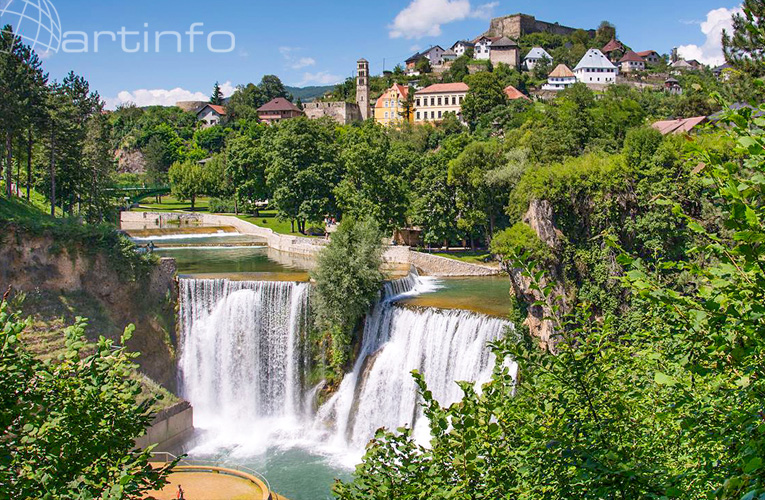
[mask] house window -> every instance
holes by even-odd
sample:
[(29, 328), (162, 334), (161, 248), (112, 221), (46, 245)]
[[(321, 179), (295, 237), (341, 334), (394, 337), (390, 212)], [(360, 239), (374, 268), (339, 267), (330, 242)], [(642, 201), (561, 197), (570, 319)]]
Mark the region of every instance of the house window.
[(439, 97), (437, 99), (438, 106), (441, 106), (442, 104), (442, 99), (443, 98)]
[(388, 113), (387, 110), (384, 114), (384, 118), (387, 119), (388, 119), (389, 115), (388, 117)]
[(434, 119), (435, 117), (435, 111), (431, 111), (431, 119)]
[(419, 98), (417, 98), (416, 100), (416, 104), (419, 108), (421, 106), (421, 102)]
[(457, 96), (452, 96), (452, 104), (453, 106), (456, 105), (457, 98), (455, 97)]
[(442, 111), (438, 111), (438, 117), (439, 119), (442, 118)]
[(416, 119), (419, 120), (420, 120), (420, 113), (418, 110), (416, 113)]
[(458, 101), (459, 99), (459, 104), (461, 105), (463, 100), (463, 96), (460, 95)]
[(433, 97), (431, 97), (430, 102), (430, 106), (435, 106), (435, 98)]

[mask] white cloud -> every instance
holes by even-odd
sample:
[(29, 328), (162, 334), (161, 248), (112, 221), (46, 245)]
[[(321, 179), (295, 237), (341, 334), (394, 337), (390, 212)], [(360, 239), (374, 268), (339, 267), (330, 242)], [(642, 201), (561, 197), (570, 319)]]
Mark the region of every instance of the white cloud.
[[(209, 94), (198, 91), (196, 92), (178, 87), (173, 89), (138, 89), (130, 91), (126, 90), (120, 91), (116, 97), (105, 97), (107, 109), (114, 109), (123, 104), (132, 103), (140, 107), (157, 105), (164, 106), (172, 106), (179, 101), (205, 101), (209, 100)], [(229, 81), (220, 84), (222, 93), (226, 97), (232, 95), (235, 90), (235, 86)]]
[(702, 33), (706, 36), (706, 40), (704, 44), (700, 46), (691, 44), (678, 47), (678, 53), (681, 58), (689, 60), (695, 59), (704, 64), (715, 66), (724, 63), (724, 57), (721, 40), (723, 29), (730, 33), (732, 30), (732, 15), (743, 12), (740, 6), (732, 9), (720, 8), (712, 10), (707, 13), (706, 20), (701, 22), (700, 26)]
[(291, 63), (291, 68), (296, 69), (300, 69), (311, 66), (315, 66), (316, 62), (313, 58), (307, 57), (303, 57), (295, 61), (292, 65)]
[(397, 15), (392, 24), (388, 26), (390, 38), (418, 39), (427, 36), (441, 36), (441, 25), (470, 18), (490, 18), (498, 2), (493, 2), (480, 5), (475, 8), (472, 7), (470, 0), (414, 0)]
[(300, 69), (311, 66), (315, 66), (316, 62), (314, 58), (308, 57), (297, 57), (294, 53), (303, 50), (300, 48), (283, 46), (278, 49), (290, 68), (295, 69)]
[(311, 73), (307, 72), (303, 74), (302, 80), (295, 85), (301, 87), (312, 85), (332, 85), (338, 83), (344, 79), (340, 76), (331, 74), (327, 71), (322, 71), (315, 73)]

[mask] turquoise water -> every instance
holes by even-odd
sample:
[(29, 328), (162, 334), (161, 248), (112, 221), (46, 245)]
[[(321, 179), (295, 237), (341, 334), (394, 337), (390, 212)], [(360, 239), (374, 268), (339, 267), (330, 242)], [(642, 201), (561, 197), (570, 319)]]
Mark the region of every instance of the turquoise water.
[(404, 300), (400, 303), (423, 307), (434, 307), (444, 309), (462, 309), (498, 317), (507, 317), (511, 306), (510, 283), (508, 276), (490, 277), (440, 278), (436, 280), (437, 290)]

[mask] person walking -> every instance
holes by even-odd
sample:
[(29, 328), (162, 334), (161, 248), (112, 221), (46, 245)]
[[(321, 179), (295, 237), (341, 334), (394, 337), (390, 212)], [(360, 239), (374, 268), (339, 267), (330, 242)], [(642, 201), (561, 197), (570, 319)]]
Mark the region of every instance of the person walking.
[(179, 483), (178, 487), (177, 496), (176, 495), (177, 500), (185, 500), (184, 491), (182, 488), (182, 487)]

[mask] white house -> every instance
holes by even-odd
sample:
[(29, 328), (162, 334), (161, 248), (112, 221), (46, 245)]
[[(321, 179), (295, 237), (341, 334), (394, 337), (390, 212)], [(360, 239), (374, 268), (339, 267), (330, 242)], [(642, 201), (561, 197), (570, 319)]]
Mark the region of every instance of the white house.
[(638, 71), (644, 71), (646, 67), (646, 63), (644, 59), (636, 53), (632, 51), (628, 51), (619, 61), (620, 68), (623, 73), (626, 73)]
[(490, 50), (491, 44), (495, 41), (500, 39), (502, 37), (492, 37), (482, 36), (475, 40), (474, 58), (478, 60), (490, 60)]
[(575, 74), (564, 64), (560, 64), (548, 75), (548, 83), (542, 86), (542, 90), (553, 91), (559, 91), (574, 85), (577, 81)]
[(474, 49), (475, 45), (473, 42), (461, 40), (452, 45), (451, 50), (459, 57), (464, 56), (468, 49)]
[(541, 47), (533, 47), (529, 52), (524, 59), (524, 64), (525, 68), (529, 71), (533, 70), (536, 64), (541, 60), (545, 58), (551, 62), (554, 61), (552, 57), (546, 50)]
[(222, 106), (210, 104), (207, 104), (196, 111), (197, 121), (201, 122), (203, 128), (205, 128), (220, 124), (221, 122), (225, 120), (226, 114), (226, 109)]
[(587, 84), (611, 84), (615, 83), (618, 70), (616, 66), (598, 49), (593, 48), (588, 50), (573, 71), (578, 81)]

